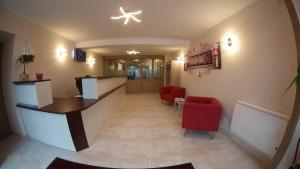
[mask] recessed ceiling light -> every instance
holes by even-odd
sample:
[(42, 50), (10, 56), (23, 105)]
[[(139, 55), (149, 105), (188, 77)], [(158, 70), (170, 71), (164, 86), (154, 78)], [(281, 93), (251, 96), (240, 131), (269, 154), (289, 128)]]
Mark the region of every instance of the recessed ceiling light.
[(133, 55), (140, 54), (140, 52), (139, 51), (131, 50), (126, 52), (128, 53), (126, 54)]
[(121, 19), (125, 18), (124, 25), (125, 25), (130, 21), (128, 20), (132, 19), (137, 22), (141, 22), (142, 21), (134, 16), (137, 15), (138, 15), (142, 13), (142, 11), (141, 10), (134, 12), (130, 12), (126, 13), (122, 7), (120, 7), (120, 12), (124, 15), (116, 16), (117, 17), (112, 16), (111, 19), (115, 20), (117, 19)]

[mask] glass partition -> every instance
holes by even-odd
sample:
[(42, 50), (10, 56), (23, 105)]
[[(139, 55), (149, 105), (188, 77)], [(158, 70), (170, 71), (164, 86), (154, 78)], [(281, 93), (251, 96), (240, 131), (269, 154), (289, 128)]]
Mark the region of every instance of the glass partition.
[(119, 76), (124, 75), (125, 77), (126, 73), (126, 61), (123, 59), (105, 59), (103, 64), (104, 68), (104, 76)]
[(139, 80), (141, 75), (140, 70), (140, 59), (134, 59), (132, 60), (128, 60), (127, 63), (127, 76), (129, 80)]
[(161, 59), (154, 59), (153, 66), (154, 81), (155, 80), (163, 80), (164, 76), (164, 61)]
[(153, 68), (152, 61), (154, 60), (150, 59), (143, 59), (142, 61), (142, 65), (143, 79), (146, 80), (153, 80)]

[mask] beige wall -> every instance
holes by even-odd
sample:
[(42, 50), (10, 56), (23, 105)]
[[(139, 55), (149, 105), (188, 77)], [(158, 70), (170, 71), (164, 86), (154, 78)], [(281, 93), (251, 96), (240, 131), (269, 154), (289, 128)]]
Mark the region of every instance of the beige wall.
[[(44, 73), (45, 78), (52, 78), (53, 94), (56, 97), (62, 97), (71, 96), (77, 93), (75, 84), (74, 77), (81, 76), (88, 74), (97, 75), (102, 75), (101, 66), (102, 62), (100, 57), (98, 62), (92, 69), (87, 63), (77, 63), (72, 61), (72, 50), (75, 46), (75, 43), (69, 40), (51, 32), (28, 21), (10, 14), (4, 11), (0, 11), (0, 21), (1, 19), (0, 30), (1, 30), (15, 34), (15, 39), (13, 45), (12, 55), (7, 55), (3, 57), (3, 81), (5, 102), (9, 119), (13, 130), (16, 133), (24, 135), (25, 133), (19, 113), (15, 106), (14, 87), (12, 82), (18, 80), (18, 75), (22, 70), (22, 65), (16, 63), (17, 57), (22, 54), (22, 52), (26, 44), (30, 44), (31, 48), (34, 49), (35, 58), (35, 62), (30, 64), (27, 69), (31, 79), (33, 79), (35, 72), (40, 72)], [(64, 61), (60, 61), (57, 57), (57, 50), (59, 46), (63, 46), (66, 50), (66, 57)]]
[(178, 85), (176, 86), (180, 85), (180, 78), (179, 73), (180, 75), (181, 64), (180, 62), (176, 60), (172, 60), (171, 63), (171, 71), (170, 84), (173, 85)]
[(285, 90), (296, 75), (296, 68), (297, 64), (296, 55), (296, 47), (291, 24), (288, 13), (283, 1), (271, 0), (260, 0), (212, 28), (193, 41), (193, 45), (202, 42), (210, 42), (212, 43), (220, 41), (228, 32), (232, 32), (237, 38), (236, 42), (237, 46), (237, 50), (227, 50), (222, 47), (222, 64), (223, 68), (220, 70), (212, 70), (209, 74), (198, 77), (191, 75), (187, 72), (181, 71), (181, 84), (187, 88), (188, 95), (209, 96), (215, 97), (222, 103), (225, 113), (226, 126), (228, 125), (232, 114), (235, 101), (240, 100), (274, 110), (281, 113), (290, 114), (293, 107), (295, 95), (295, 87), (285, 93)]
[(96, 63), (93, 65), (86, 65), (88, 64), (84, 63), (87, 68), (87, 71), (85, 73), (88, 75), (99, 76), (103, 76), (103, 56), (96, 53), (90, 50), (86, 50), (87, 58), (87, 59), (92, 57), (92, 58), (96, 59)]

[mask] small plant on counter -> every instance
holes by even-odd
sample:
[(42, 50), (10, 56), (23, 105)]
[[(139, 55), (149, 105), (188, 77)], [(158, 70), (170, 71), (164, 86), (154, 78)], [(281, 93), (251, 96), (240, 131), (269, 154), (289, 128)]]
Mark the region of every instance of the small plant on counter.
[(20, 58), (17, 59), (17, 63), (23, 64), (24, 68), (23, 66), (23, 71), (20, 75), (20, 79), (21, 81), (25, 81), (28, 80), (28, 74), (26, 72), (26, 65), (29, 64), (29, 63), (34, 61), (34, 57), (36, 57), (32, 54), (24, 54), (18, 57)]

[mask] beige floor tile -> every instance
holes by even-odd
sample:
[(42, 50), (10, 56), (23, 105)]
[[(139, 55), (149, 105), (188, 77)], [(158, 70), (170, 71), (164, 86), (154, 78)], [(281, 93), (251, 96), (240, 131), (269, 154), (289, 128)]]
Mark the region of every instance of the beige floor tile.
[(263, 167), (246, 151), (234, 142), (221, 131), (216, 134), (212, 140), (206, 132), (188, 131), (183, 135), (183, 131), (181, 127), (181, 113), (174, 111), (172, 106), (160, 103), (159, 94), (133, 94), (127, 96), (116, 109), (108, 121), (91, 146), (87, 149), (80, 152), (73, 152), (64, 150), (50, 146), (28, 138), (21, 138), (17, 136), (11, 136), (0, 142), (0, 159), (1, 169), (43, 169), (56, 157), (58, 157), (73, 161), (97, 166), (110, 167), (133, 168), (160, 167), (190, 162), (193, 164), (196, 169), (262, 169)]

